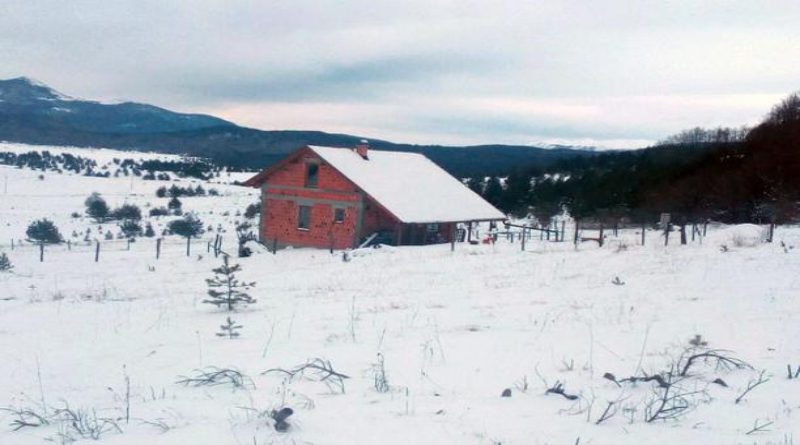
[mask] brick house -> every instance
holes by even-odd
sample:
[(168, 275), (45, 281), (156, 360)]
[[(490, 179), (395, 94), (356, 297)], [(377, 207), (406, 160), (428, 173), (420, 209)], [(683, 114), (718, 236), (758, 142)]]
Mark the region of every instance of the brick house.
[(343, 249), (356, 247), (366, 240), (394, 245), (415, 245), (447, 242), (455, 237), (456, 223), (505, 220), (506, 216), (422, 154), (370, 150), (365, 141), (353, 149), (312, 146), (302, 147), (271, 167), (250, 178), (243, 185), (261, 188), (261, 217), (258, 236), (263, 243), (277, 243), (279, 247), (292, 246)]

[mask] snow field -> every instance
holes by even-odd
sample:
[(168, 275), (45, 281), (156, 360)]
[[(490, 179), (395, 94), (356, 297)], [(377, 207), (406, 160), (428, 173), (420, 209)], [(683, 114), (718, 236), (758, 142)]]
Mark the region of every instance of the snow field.
[[(786, 365), (800, 366), (800, 313), (797, 245), (800, 240), (800, 228), (779, 227), (773, 244), (731, 245), (723, 253), (711, 235), (731, 229), (713, 228), (706, 243), (664, 247), (654, 232), (648, 232), (648, 246), (638, 246), (639, 235), (634, 230), (622, 232), (601, 248), (586, 242), (576, 249), (569, 243), (528, 242), (526, 251), (501, 239), (497, 245), (447, 245), (375, 249), (343, 263), (340, 252), (290, 248), (273, 255), (260, 249), (252, 257), (233, 260), (242, 265), (241, 279), (258, 283), (251, 293), (258, 303), (230, 314), (203, 303), (211, 270), (222, 262), (205, 251), (210, 234), (194, 242), (192, 255), (186, 258), (183, 240), (167, 237), (159, 260), (155, 260), (153, 239), (140, 238), (128, 251), (123, 241), (103, 242), (100, 261), (95, 263), (91, 246), (49, 246), (41, 264), (35, 245), (14, 249), (0, 241), (15, 267), (12, 273), (0, 273), (0, 407), (83, 407), (116, 420), (124, 433), (108, 432), (99, 441), (110, 444), (443, 444), (574, 444), (650, 444), (673, 443), (790, 444), (799, 433), (800, 381), (787, 379)], [(83, 200), (91, 191), (100, 191), (113, 208), (124, 203), (166, 205), (153, 193), (163, 182), (47, 174), (41, 182), (37, 172), (9, 168), (9, 194), (0, 196), (0, 240), (22, 237), (29, 219), (50, 216), (65, 236), (96, 224), (68, 214), (83, 211)], [(654, 382), (617, 385), (602, 376), (609, 372), (620, 378), (666, 370), (697, 334), (708, 348), (728, 350), (755, 369), (723, 370), (710, 363), (697, 363), (684, 387), (701, 392), (692, 398), (693, 409), (680, 419), (645, 423), (645, 407), (657, 388)], [(223, 224), (228, 248), (233, 240), (234, 213), (258, 198), (252, 190), (220, 185), (221, 197), (182, 198), (185, 210), (196, 211), (206, 224)], [(260, 373), (271, 368), (290, 368), (316, 357), (330, 360), (336, 370), (349, 376), (343, 395), (321, 382)], [(177, 379), (209, 366), (236, 368), (251, 378), (253, 385), (241, 390), (226, 386), (191, 388), (176, 384)], [(59, 441), (59, 425), (11, 431), (12, 413), (0, 411), (0, 443), (22, 445)], [(286, 406), (294, 409), (289, 432), (277, 433), (261, 412)], [(215, 336), (228, 315), (244, 326), (240, 339), (230, 340)], [(390, 392), (376, 392), (374, 381), (379, 352), (384, 359)], [(771, 379), (735, 403), (747, 384), (763, 370)], [(621, 408), (614, 417), (595, 425), (610, 400)], [(575, 400), (544, 393), (558, 381)], [(130, 423), (125, 423), (126, 377), (130, 380)], [(765, 431), (746, 434), (756, 423), (771, 423)], [(505, 388), (511, 388), (511, 398), (499, 397)], [(710, 383), (722, 378), (729, 387)]]

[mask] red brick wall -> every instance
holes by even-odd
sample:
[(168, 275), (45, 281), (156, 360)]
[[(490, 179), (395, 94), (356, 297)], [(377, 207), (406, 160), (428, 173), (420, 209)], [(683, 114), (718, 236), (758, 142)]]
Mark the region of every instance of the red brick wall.
[(267, 179), (267, 184), (276, 184), (286, 186), (305, 187), (306, 164), (309, 162), (316, 162), (320, 163), (317, 189), (324, 190), (354, 192), (358, 189), (354, 184), (331, 167), (323, 162), (313, 152), (306, 150), (299, 156), (285, 165), (279, 170), (271, 174)]
[(391, 215), (369, 198), (365, 198), (365, 203), (362, 233), (362, 237), (366, 237), (377, 231), (390, 231), (394, 233), (396, 231), (397, 225), (396, 220)]
[[(262, 241), (270, 245), (277, 239), (279, 246), (303, 246), (325, 248), (343, 249), (352, 247), (356, 244), (355, 234), (361, 197), (355, 185), (319, 159), (313, 152), (305, 151), (298, 157), (270, 175), (262, 189), (264, 207), (262, 211), (260, 234)], [(320, 162), (317, 188), (305, 188), (306, 164), (310, 161)], [(311, 206), (310, 224), (307, 230), (298, 228), (299, 205), (307, 205)], [(346, 209), (343, 223), (334, 223), (334, 211), (337, 207)]]
[(357, 215), (356, 206), (345, 207), (345, 217), (342, 223), (333, 223), (334, 206), (330, 204), (320, 203), (310, 205), (311, 209), (310, 225), (308, 230), (298, 229), (299, 203), (289, 200), (268, 198), (266, 204), (267, 211), (263, 216), (261, 238), (266, 243), (272, 243), (276, 238), (280, 247), (290, 245), (323, 248), (330, 248), (332, 243), (334, 249), (344, 249), (353, 247)]

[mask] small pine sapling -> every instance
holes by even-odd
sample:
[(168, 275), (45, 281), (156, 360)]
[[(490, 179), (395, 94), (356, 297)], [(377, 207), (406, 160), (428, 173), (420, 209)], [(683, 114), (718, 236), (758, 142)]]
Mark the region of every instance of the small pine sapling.
[(228, 337), (229, 339), (233, 339), (240, 336), (239, 330), (244, 326), (238, 324), (229, 317), (227, 317), (226, 323), (220, 326), (221, 331), (216, 333), (217, 336), (222, 337)]
[(10, 260), (6, 254), (7, 253), (0, 253), (0, 272), (10, 272), (13, 268), (13, 266)]
[(206, 280), (208, 287), (208, 294), (210, 298), (203, 300), (203, 303), (213, 304), (219, 307), (224, 307), (229, 311), (233, 311), (238, 304), (252, 304), (257, 301), (245, 292), (255, 286), (255, 282), (243, 282), (237, 279), (235, 273), (241, 271), (241, 266), (238, 264), (230, 265), (228, 255), (223, 255), (223, 263), (220, 267), (213, 269), (215, 276)]

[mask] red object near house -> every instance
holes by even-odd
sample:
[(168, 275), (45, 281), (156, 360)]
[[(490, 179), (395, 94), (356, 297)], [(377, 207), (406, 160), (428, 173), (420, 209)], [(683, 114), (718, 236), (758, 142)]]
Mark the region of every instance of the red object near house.
[(365, 141), (354, 149), (308, 146), (298, 149), (276, 164), (246, 181), (245, 185), (261, 188), (261, 214), (259, 236), (262, 243), (288, 246), (344, 249), (357, 247), (363, 243), (379, 243), (395, 245), (415, 245), (448, 242), (455, 238), (456, 223), (504, 220), (505, 215), (424, 156), (412, 153), (370, 150)]

